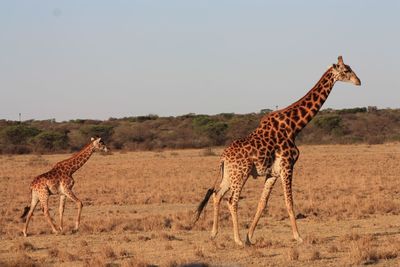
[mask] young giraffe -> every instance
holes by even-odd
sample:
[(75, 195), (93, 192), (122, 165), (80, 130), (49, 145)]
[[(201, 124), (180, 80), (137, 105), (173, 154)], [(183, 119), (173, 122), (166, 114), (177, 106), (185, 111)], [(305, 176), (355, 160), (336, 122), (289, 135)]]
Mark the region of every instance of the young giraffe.
[(322, 76), (316, 85), (302, 98), (286, 108), (269, 113), (262, 118), (257, 129), (245, 138), (236, 140), (224, 150), (221, 157), (220, 168), (222, 181), (220, 185), (216, 187), (219, 177), (212, 188), (208, 190), (206, 195), (196, 211), (194, 222), (196, 222), (209, 199), (213, 194), (214, 210), (214, 218), (211, 235), (212, 239), (217, 235), (218, 227), (218, 218), (220, 201), (228, 190), (232, 190), (227, 204), (232, 217), (233, 225), (234, 239), (237, 244), (242, 246), (243, 244), (239, 236), (237, 212), (239, 196), (244, 185), (250, 175), (256, 178), (260, 176), (266, 177), (265, 183), (255, 216), (246, 236), (246, 244), (251, 245), (251, 241), (254, 231), (262, 213), (265, 208), (272, 189), (278, 177), (282, 179), (283, 190), (294, 237), (299, 242), (303, 242), (297, 228), (295, 214), (293, 210), (292, 183), (293, 168), (299, 156), (299, 151), (295, 144), (295, 139), (297, 135), (311, 120), (317, 113), (329, 95), (336, 81), (350, 82), (356, 85), (361, 85), (360, 80), (348, 65), (344, 64), (340, 55), (337, 64), (333, 64)]
[(85, 164), (95, 150), (108, 151), (108, 149), (102, 140), (99, 137), (91, 138), (91, 142), (80, 151), (70, 158), (57, 163), (51, 170), (36, 177), (32, 182), (30, 187), (31, 191), (31, 205), (25, 208), (21, 218), (27, 216), (23, 231), (24, 236), (26, 237), (28, 225), (37, 204), (40, 201), (44, 215), (52, 229), (53, 233), (59, 233), (49, 215), (48, 200), (49, 196), (53, 194), (60, 194), (59, 217), (59, 230), (62, 231), (63, 227), (63, 215), (66, 198), (67, 197), (77, 204), (78, 211), (76, 219), (75, 230), (78, 230), (82, 207), (82, 203), (75, 195), (72, 190), (74, 184), (74, 180), (72, 174)]

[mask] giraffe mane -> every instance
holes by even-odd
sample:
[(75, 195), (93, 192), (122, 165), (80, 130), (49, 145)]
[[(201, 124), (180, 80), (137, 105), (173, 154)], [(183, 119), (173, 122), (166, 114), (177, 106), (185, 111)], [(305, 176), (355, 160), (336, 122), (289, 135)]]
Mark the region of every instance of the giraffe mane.
[(315, 90), (316, 86), (321, 83), (327, 73), (331, 72), (332, 68), (332, 64), (325, 72), (314, 86), (301, 98), (295, 102), (288, 106), (278, 111), (280, 112), (285, 111), (292, 108), (296, 106), (300, 103), (305, 100), (305, 99), (311, 91)]

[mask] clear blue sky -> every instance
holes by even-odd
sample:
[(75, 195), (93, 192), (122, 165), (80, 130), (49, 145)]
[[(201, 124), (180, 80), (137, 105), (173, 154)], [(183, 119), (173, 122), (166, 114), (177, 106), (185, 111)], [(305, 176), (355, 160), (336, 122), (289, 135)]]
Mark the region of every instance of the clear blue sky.
[(0, 1), (0, 119), (18, 120), (18, 113), (22, 113), (22, 119), (54, 119), (58, 121), (81, 118), (103, 119), (150, 114), (165, 116), (190, 113), (213, 114), (225, 112), (245, 113), (257, 112), (261, 109), (287, 106), (301, 97), (315, 84), (329, 65), (336, 62), (340, 53), (362, 80), (361, 88), (338, 82), (323, 108), (347, 108), (372, 105), (382, 108), (400, 108), (400, 1), (357, 0), (349, 1), (234, 1), (230, 0), (220, 1), (161, 0), (157, 1), (28, 1)]

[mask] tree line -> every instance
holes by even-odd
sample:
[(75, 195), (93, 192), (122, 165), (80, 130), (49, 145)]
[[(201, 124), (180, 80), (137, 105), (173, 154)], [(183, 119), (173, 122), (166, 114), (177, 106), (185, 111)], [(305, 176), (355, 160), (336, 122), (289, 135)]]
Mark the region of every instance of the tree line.
[[(156, 115), (116, 118), (111, 118), (104, 121), (79, 119), (61, 122), (53, 120), (30, 120), (21, 122), (5, 120), (0, 120), (0, 154), (56, 153), (77, 151), (87, 143), (92, 136), (101, 136), (109, 147), (115, 150), (123, 150), (127, 151), (190, 148), (200, 148), (225, 145), (237, 138), (244, 137), (256, 128), (261, 118), (272, 110), (266, 109), (258, 113), (244, 114), (225, 113), (214, 115), (188, 114), (175, 117), (160, 117)], [(297, 144), (349, 144), (360, 143), (377, 144), (387, 142), (400, 141), (400, 109), (353, 108), (337, 110), (327, 109), (320, 111), (316, 117), (307, 125), (297, 138)]]

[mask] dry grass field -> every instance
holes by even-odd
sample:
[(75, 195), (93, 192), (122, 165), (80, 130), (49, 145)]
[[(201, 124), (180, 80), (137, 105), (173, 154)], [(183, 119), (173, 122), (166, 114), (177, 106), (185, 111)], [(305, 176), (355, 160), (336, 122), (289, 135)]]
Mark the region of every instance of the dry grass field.
[[(255, 232), (254, 239), (258, 242), (254, 246), (241, 248), (234, 245), (230, 215), (225, 203), (221, 205), (221, 226), (219, 234), (215, 240), (209, 240), (212, 221), (212, 200), (195, 227), (189, 230), (192, 213), (217, 175), (220, 149), (206, 150), (183, 150), (148, 152), (114, 153), (110, 155), (95, 154), (74, 176), (76, 181), (74, 190), (84, 204), (80, 231), (73, 233), (76, 208), (72, 201), (67, 201), (63, 234), (53, 235), (38, 206), (32, 219), (27, 238), (23, 237), (21, 231), (23, 224), (19, 218), (24, 207), (30, 203), (29, 184), (34, 176), (46, 171), (55, 163), (70, 155), (48, 155), (0, 156), (0, 266), (179, 266), (183, 265), (212, 266), (354, 266), (368, 264), (376, 266), (400, 266), (400, 143), (379, 145), (300, 146), (301, 155), (295, 169), (293, 187), (296, 213), (300, 213), (306, 217), (298, 220), (299, 229), (305, 241), (299, 245), (293, 239), (279, 180), (274, 188), (268, 207)], [(254, 215), (256, 206), (262, 190), (263, 179), (248, 179), (238, 206), (242, 239)], [(52, 195), (50, 204), (53, 220), (58, 218), (58, 197)]]

